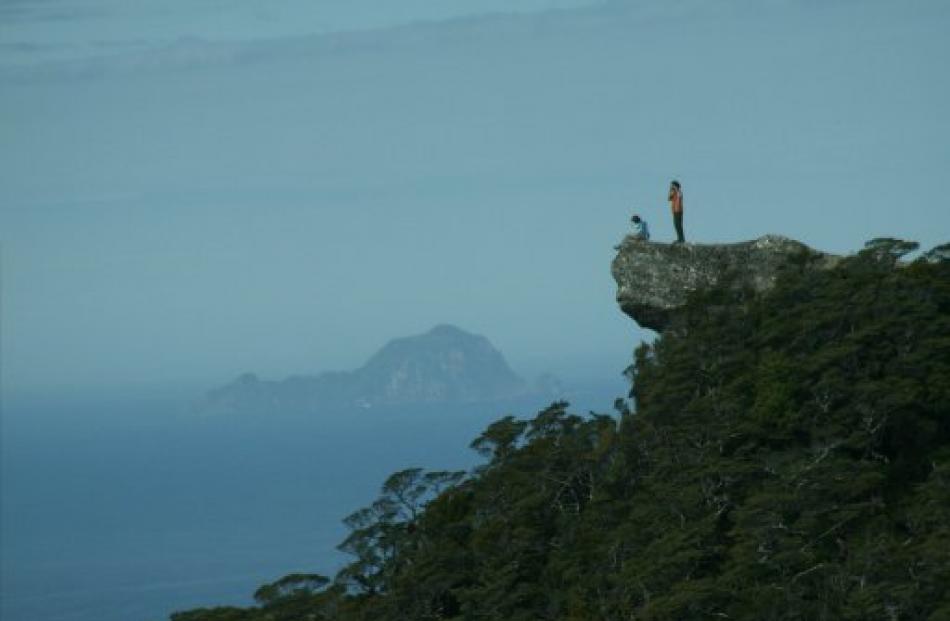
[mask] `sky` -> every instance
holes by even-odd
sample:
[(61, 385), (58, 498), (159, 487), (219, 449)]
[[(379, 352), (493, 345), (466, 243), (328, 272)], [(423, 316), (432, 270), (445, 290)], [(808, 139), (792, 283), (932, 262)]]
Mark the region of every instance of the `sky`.
[(282, 0), (276, 3), (257, 0), (136, 0), (1, 0), (0, 19), (5, 25), (0, 49), (7, 63), (31, 65), (39, 61), (70, 60), (146, 52), (188, 41), (238, 42), (340, 32), (362, 31), (495, 13), (516, 14), (574, 8), (598, 4), (597, 0), (404, 0), (397, 3), (378, 0)]
[(5, 391), (191, 382), (215, 387), (248, 370), (268, 378), (357, 367), (390, 338), (423, 332), (441, 322), (486, 335), (524, 376), (548, 371), (585, 379), (622, 372), (639, 340), (651, 337), (618, 311), (609, 266), (634, 210), (646, 219), (659, 242), (674, 237), (665, 195), (671, 178), (683, 182), (687, 240), (702, 243), (741, 241), (769, 233), (783, 234), (829, 252), (852, 253), (873, 237), (893, 235), (931, 247), (950, 239), (950, 205), (942, 188), (950, 166), (949, 5), (941, 0), (908, 3), (795, 0), (487, 1), (288, 0), (281, 3), (237, 1), (0, 0), (0, 380)]

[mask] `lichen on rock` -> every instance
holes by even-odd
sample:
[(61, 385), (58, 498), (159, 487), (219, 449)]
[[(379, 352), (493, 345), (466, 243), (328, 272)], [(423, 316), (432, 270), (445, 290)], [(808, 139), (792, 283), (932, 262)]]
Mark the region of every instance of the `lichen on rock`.
[(669, 324), (676, 311), (685, 304), (690, 293), (716, 285), (728, 276), (735, 285), (761, 291), (769, 289), (793, 256), (804, 256), (810, 259), (809, 264), (819, 269), (833, 266), (839, 257), (817, 251), (800, 242), (779, 235), (766, 235), (755, 240), (729, 244), (671, 244), (640, 241), (630, 236), (624, 239), (612, 264), (612, 274), (618, 285), (617, 300), (622, 310), (642, 327), (662, 332)]

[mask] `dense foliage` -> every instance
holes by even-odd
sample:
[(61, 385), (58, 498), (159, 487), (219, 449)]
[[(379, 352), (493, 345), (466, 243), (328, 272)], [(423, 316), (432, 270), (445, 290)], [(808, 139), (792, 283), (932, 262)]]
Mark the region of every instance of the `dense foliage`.
[(806, 256), (791, 264), (769, 294), (759, 297), (727, 285), (697, 294), (675, 324), (652, 345), (641, 345), (629, 370), (636, 413), (617, 403), (618, 415), (574, 415), (557, 402), (529, 421), (508, 417), (491, 424), (472, 445), (486, 460), (473, 474), (405, 470), (389, 478), (377, 503), (346, 518), (352, 534), (341, 546), (354, 560), (331, 581), (319, 576), (290, 576), (258, 590), (259, 607), (198, 610), (173, 615), (173, 621), (223, 621), (491, 619), (503, 620), (796, 619), (950, 619), (950, 263), (944, 246), (910, 263), (897, 262), (914, 244), (878, 239), (831, 270), (810, 270)]

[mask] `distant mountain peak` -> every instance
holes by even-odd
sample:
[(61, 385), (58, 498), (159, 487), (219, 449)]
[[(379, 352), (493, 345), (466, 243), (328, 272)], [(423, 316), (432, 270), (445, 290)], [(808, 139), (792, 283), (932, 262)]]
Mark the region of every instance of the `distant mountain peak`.
[(393, 339), (387, 343), (361, 367), (352, 372), (329, 372), (314, 376), (295, 376), (279, 382), (259, 380), (253, 373), (243, 374), (232, 383), (209, 393), (205, 409), (212, 411), (318, 411), (325, 408), (355, 406), (364, 408), (379, 405), (425, 403), (462, 403), (488, 401), (521, 395), (528, 391), (527, 384), (509, 366), (501, 353), (483, 336), (470, 333), (452, 324), (439, 324), (423, 334)]
[(452, 324), (443, 323), (435, 326), (428, 331), (425, 335), (438, 336), (447, 336), (456, 337), (460, 336), (465, 337), (476, 337), (476, 335), (471, 334)]
[(365, 398), (372, 402), (470, 402), (510, 396), (525, 391), (525, 382), (513, 372), (502, 355), (485, 337), (469, 333), (455, 326), (441, 323), (424, 334), (396, 339), (388, 343), (357, 371)]

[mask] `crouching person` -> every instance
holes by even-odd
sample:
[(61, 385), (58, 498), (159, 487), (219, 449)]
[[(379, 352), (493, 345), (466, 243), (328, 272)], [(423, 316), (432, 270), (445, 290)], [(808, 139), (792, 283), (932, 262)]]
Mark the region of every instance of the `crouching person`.
[(634, 229), (634, 231), (631, 237), (636, 240), (643, 241), (648, 241), (650, 237), (649, 229), (647, 223), (638, 216), (640, 215), (634, 214), (631, 219)]

